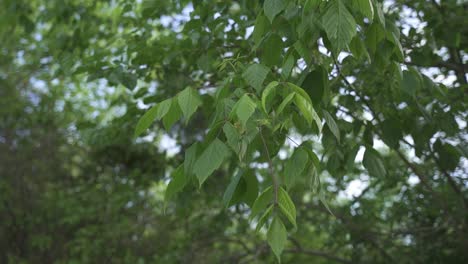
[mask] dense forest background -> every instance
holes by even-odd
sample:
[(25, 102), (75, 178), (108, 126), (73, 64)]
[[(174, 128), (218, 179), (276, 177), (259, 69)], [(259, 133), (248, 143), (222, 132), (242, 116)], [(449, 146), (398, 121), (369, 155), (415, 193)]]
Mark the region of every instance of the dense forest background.
[[(265, 227), (256, 233), (256, 221), (249, 218), (253, 202), (262, 191), (275, 184), (268, 175), (275, 170), (286, 175), (298, 174), (297, 184), (287, 189), (297, 212), (297, 228), (287, 224), (287, 240), (280, 246), (282, 263), (465, 263), (468, 258), (468, 175), (467, 117), (468, 3), (454, 0), (322, 1), (298, 0), (234, 1), (26, 0), (0, 0), (0, 263), (274, 263), (277, 246)], [(260, 106), (253, 112), (237, 112), (242, 126), (254, 119), (265, 127), (234, 155), (227, 156), (202, 186), (187, 183), (168, 194), (166, 190), (193, 143), (226, 136), (211, 121), (216, 121), (220, 97), (237, 98), (253, 85), (252, 94), (276, 79), (297, 84), (309, 94), (318, 119), (324, 126), (311, 124), (298, 101), (282, 116), (276, 111), (281, 129), (270, 131)], [(197, 112), (172, 106), (161, 121), (151, 122), (134, 137), (139, 119), (153, 106), (180, 93), (186, 86), (197, 91)], [(309, 171), (297, 171), (301, 153), (295, 150), (305, 142), (318, 158)], [(253, 77), (246, 76), (252, 62), (265, 68), (257, 68)], [(346, 30), (333, 34), (334, 23), (342, 23)], [(240, 166), (248, 167), (246, 175), (235, 176)], [(282, 100), (263, 106), (267, 110), (280, 104)], [(314, 176), (312, 185), (301, 173)]]

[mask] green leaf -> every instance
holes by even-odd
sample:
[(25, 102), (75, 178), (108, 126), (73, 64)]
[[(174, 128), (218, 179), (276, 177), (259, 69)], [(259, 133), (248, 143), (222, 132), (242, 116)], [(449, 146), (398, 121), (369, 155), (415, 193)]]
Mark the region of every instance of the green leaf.
[(304, 11), (308, 11), (313, 10), (319, 6), (323, 1), (324, 0), (307, 0), (304, 6)]
[(242, 177), (240, 178), (238, 183), (227, 206), (229, 206), (243, 202), (247, 204), (250, 207), (252, 207), (258, 195), (258, 180), (252, 170), (247, 170), (242, 173)]
[(182, 113), (180, 108), (176, 100), (172, 100), (172, 103), (170, 108), (163, 118), (163, 124), (166, 130), (169, 131), (174, 123), (178, 121), (181, 117)]
[(269, 68), (261, 64), (252, 64), (246, 69), (242, 75), (242, 77), (246, 80), (248, 84), (255, 88), (257, 91), (261, 91), (262, 85), (268, 74), (270, 70)]
[(213, 62), (213, 60), (211, 56), (207, 54), (202, 54), (197, 60), (197, 65), (201, 70), (205, 72), (209, 72), (211, 69)]
[(403, 62), (404, 58), (404, 54), (403, 49), (399, 40), (395, 33), (387, 31), (387, 39), (394, 44), (395, 48), (394, 49), (394, 54), (395, 52), (397, 59), (398, 57), (398, 61)]
[(294, 101), (296, 105), (299, 109), (309, 125), (311, 125), (312, 121), (311, 108), (312, 108), (310, 103), (308, 103), (305, 98), (296, 93), (296, 96), (293, 98), (295, 99)]
[(313, 107), (311, 107), (312, 111), (311, 112), (312, 116), (319, 131), (320, 134), (322, 131), (323, 125), (322, 127), (322, 122), (320, 118), (316, 112), (315, 111)]
[(301, 57), (306, 61), (304, 62), (309, 63), (312, 58), (312, 53), (311, 49), (307, 48), (304, 43), (302, 43), (299, 39), (294, 45), (294, 49), (296, 50), (300, 57)]
[(279, 189), (278, 198), (278, 205), (281, 211), (286, 217), (294, 227), (297, 227), (296, 220), (296, 210), (295, 206), (286, 190), (282, 188)]
[(258, 214), (268, 206), (268, 204), (272, 202), (273, 196), (273, 190), (272, 186), (270, 186), (264, 190), (257, 198), (254, 203), (251, 209), (250, 219), (251, 219), (255, 218)]
[(329, 206), (325, 198), (322, 190), (320, 190), (318, 195), (319, 199), (327, 210), (331, 215), (335, 216), (332, 211), (331, 211)]
[(178, 103), (187, 123), (190, 118), (197, 109), (202, 103), (200, 96), (196, 90), (192, 88), (188, 87), (178, 94)]
[(293, 99), (296, 93), (295, 92), (291, 92), (281, 103), (276, 111), (276, 114), (279, 115), (281, 114), (284, 109)]
[(375, 5), (375, 9), (374, 7), (375, 13), (374, 11), (375, 16), (383, 27), (385, 27), (385, 17), (383, 12), (382, 5), (380, 2), (374, 1)]
[(256, 226), (256, 232), (259, 232), (264, 225), (268, 219), (272, 212), (272, 210), (274, 206), (272, 203), (265, 211), (264, 213), (259, 219)]
[(313, 193), (318, 194), (321, 187), (320, 184), (320, 180), (318, 172), (318, 170), (315, 166), (311, 165), (309, 168), (310, 178), (310, 187)]
[(313, 124), (312, 123), (312, 119), (313, 121), (314, 119), (320, 134), (322, 129), (322, 124), (320, 119), (315, 111), (312, 106), (312, 104), (299, 94), (295, 94), (297, 95), (294, 97), (295, 101), (294, 101), (296, 105), (299, 109), (309, 125)]
[(358, 10), (371, 21), (373, 20), (374, 14), (374, 9), (371, 0), (354, 0), (353, 3), (354, 7)]
[(179, 192), (183, 189), (187, 182), (187, 179), (184, 172), (184, 168), (181, 164), (177, 169), (173, 171), (172, 175), (172, 179), (169, 183), (166, 189), (165, 194), (165, 201), (167, 201), (171, 199), (175, 194)]
[(272, 22), (276, 15), (278, 14), (286, 8), (287, 2), (284, 0), (265, 0), (264, 5), (264, 10), (265, 14), (271, 22)]
[(305, 169), (308, 162), (308, 154), (306, 150), (305, 151), (303, 147), (298, 147), (294, 152), (290, 159), (288, 159), (285, 165), (284, 172), (284, 182), (288, 189), (294, 186), (294, 185), (299, 177), (301, 176)]
[(164, 117), (168, 113), (170, 108), (172, 104), (172, 100), (173, 99), (169, 98), (154, 106), (143, 115), (138, 122), (136, 128), (135, 127), (134, 137), (137, 137), (147, 129), (154, 121), (159, 120)]
[(369, 63), (371, 60), (369, 54), (364, 44), (364, 43), (359, 36), (355, 36), (352, 40), (349, 46), (351, 53), (352, 51), (353, 56), (357, 58), (358, 59), (366, 59)]
[(267, 240), (273, 252), (277, 258), (280, 263), (281, 261), (280, 257), (285, 247), (285, 245), (287, 241), (287, 234), (286, 229), (284, 225), (279, 217), (275, 217), (272, 222), (268, 231), (267, 236)]
[(368, 170), (370, 175), (372, 176), (379, 177), (384, 177), (386, 174), (386, 170), (378, 152), (371, 148), (366, 148), (363, 159), (363, 163), (364, 167)]
[(167, 113), (168, 113), (170, 108), (171, 108), (172, 104), (172, 97), (161, 102), (159, 105), (158, 111), (156, 119), (159, 119), (157, 120), (164, 118)]
[(311, 188), (314, 193), (316, 194), (320, 194), (321, 190), (322, 190), (321, 187), (320, 175), (318, 170), (314, 165), (311, 170), (312, 176), (311, 180), (312, 180)]
[(155, 105), (146, 112), (139, 120), (137, 124), (134, 132), (134, 136), (135, 138), (142, 134), (145, 130), (149, 128), (149, 127), (155, 120), (158, 115), (157, 116), (158, 112), (159, 105)]
[(312, 151), (312, 148), (310, 142), (305, 142), (300, 146), (303, 146), (303, 149), (307, 151), (309, 158), (309, 159), (312, 163), (313, 167), (317, 169), (318, 171), (320, 168), (320, 161), (316, 154)]
[(333, 46), (339, 51), (345, 49), (352, 39), (356, 34), (356, 23), (353, 17), (341, 0), (334, 0), (329, 2), (328, 8), (322, 19), (322, 23), (329, 40), (331, 41)]
[(325, 93), (328, 88), (328, 75), (326, 70), (323, 67), (319, 66), (315, 68), (315, 70), (309, 73), (305, 78), (301, 85), (308, 95), (310, 95), (313, 105), (318, 105), (321, 101)]
[(367, 29), (366, 34), (366, 39), (365, 41), (371, 53), (371, 54), (375, 54), (377, 50), (378, 45), (380, 41), (384, 40), (386, 35), (385, 30), (382, 26), (381, 24), (375, 22)]
[(225, 144), (216, 137), (211, 143), (205, 150), (197, 160), (194, 165), (194, 173), (197, 177), (199, 181), (200, 187), (208, 177), (212, 174), (214, 170), (218, 169), (229, 154), (229, 150)]
[(148, 88), (146, 87), (142, 87), (140, 88), (135, 92), (134, 90), (133, 97), (133, 98), (138, 99), (136, 98), (141, 98), (147, 95), (148, 93)]
[(242, 198), (242, 199), (247, 205), (252, 206), (256, 199), (257, 198), (259, 189), (258, 190), (259, 184), (258, 180), (255, 174), (252, 170), (250, 170), (245, 173), (244, 173), (242, 178), (245, 182), (246, 186), (246, 190)]
[(403, 78), (401, 84), (401, 88), (403, 92), (411, 96), (415, 96), (416, 91), (420, 89), (420, 81), (417, 75), (410, 71), (405, 70), (404, 72), (403, 70)]
[(130, 90), (136, 89), (135, 88), (137, 84), (137, 78), (134, 74), (128, 73), (121, 73), (119, 77), (119, 79), (122, 85), (123, 85)]
[(265, 34), (265, 32), (269, 25), (269, 23), (267, 19), (264, 15), (258, 15), (254, 26), (254, 30), (252, 34), (253, 40), (254, 40), (255, 48), (259, 46)]
[(337, 171), (341, 166), (343, 163), (342, 156), (339, 151), (334, 151), (329, 157), (326, 165), (327, 169), (332, 175), (337, 173)]
[(236, 104), (233, 109), (234, 110), (236, 111), (236, 114), (238, 118), (241, 122), (243, 126), (244, 127), (245, 127), (248, 120), (252, 115), (255, 112), (256, 106), (255, 102), (246, 94), (244, 94)]
[(396, 118), (388, 118), (381, 123), (382, 131), (382, 139), (389, 147), (394, 148), (398, 148), (399, 146), (399, 142), (400, 140), (403, 136), (401, 128), (401, 125)]
[(239, 170), (235, 177), (232, 178), (223, 196), (223, 203), (226, 208), (228, 207), (235, 191), (242, 176), (243, 172), (242, 170)]
[(291, 52), (286, 58), (282, 66), (281, 73), (281, 77), (282, 75), (283, 79), (288, 79), (295, 64), (295, 59), (293, 54)]
[(262, 56), (261, 62), (267, 66), (273, 66), (278, 65), (281, 61), (281, 57), (283, 50), (283, 42), (281, 37), (277, 34), (271, 34), (264, 42), (262, 46), (263, 47)]
[(266, 106), (266, 101), (268, 97), (273, 90), (273, 89), (277, 87), (279, 83), (277, 81), (273, 81), (269, 83), (265, 89), (262, 94), (262, 100), (261, 98), (263, 110), (267, 113)]
[(243, 177), (241, 177), (237, 186), (235, 189), (231, 199), (228, 205), (229, 206), (230, 206), (241, 203), (246, 193), (247, 186), (246, 182)]
[(193, 144), (185, 151), (184, 162), (184, 170), (186, 175), (189, 176), (193, 175), (193, 170), (196, 160), (197, 160), (198, 148), (199, 143), (197, 142)]
[(346, 163), (345, 167), (347, 170), (351, 170), (354, 168), (355, 164), (355, 159), (358, 152), (360, 148), (360, 145), (356, 145), (351, 149), (349, 151), (346, 155)]
[(227, 140), (228, 145), (239, 155), (241, 143), (241, 136), (237, 129), (229, 122), (226, 122), (224, 126), (223, 125), (223, 130)]
[(323, 115), (325, 119), (326, 123), (328, 126), (330, 130), (334, 135), (337, 139), (339, 143), (340, 141), (340, 131), (338, 126), (332, 116), (325, 110), (323, 110)]
[(456, 169), (460, 161), (461, 155), (462, 157), (462, 152), (458, 149), (452, 145), (447, 143), (442, 143), (439, 138), (434, 144), (434, 151), (437, 153), (438, 157), (438, 165), (439, 165), (441, 169), (445, 170), (452, 171)]
[(295, 92), (302, 96), (306, 101), (312, 105), (313, 104), (311, 99), (307, 93), (304, 89), (292, 83), (287, 83), (288, 87), (289, 87)]

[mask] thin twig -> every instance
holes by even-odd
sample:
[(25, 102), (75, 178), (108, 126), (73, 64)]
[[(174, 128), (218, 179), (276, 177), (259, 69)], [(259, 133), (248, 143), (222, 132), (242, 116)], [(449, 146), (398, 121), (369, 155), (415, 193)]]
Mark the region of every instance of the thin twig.
[(290, 137), (287, 135), (286, 136), (287, 138), (296, 145), (297, 148), (300, 144), (299, 144)]

